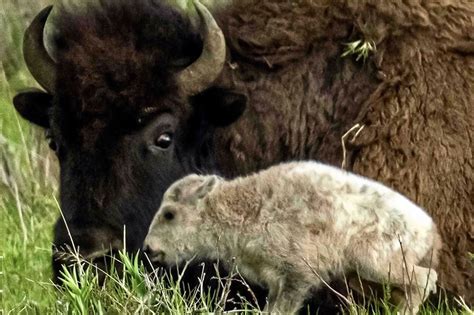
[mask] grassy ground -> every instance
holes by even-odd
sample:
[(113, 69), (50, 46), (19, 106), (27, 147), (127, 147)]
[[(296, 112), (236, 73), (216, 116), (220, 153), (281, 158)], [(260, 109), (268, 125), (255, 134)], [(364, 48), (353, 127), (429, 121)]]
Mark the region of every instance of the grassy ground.
[[(57, 194), (57, 167), (55, 159), (46, 147), (42, 131), (24, 122), (14, 111), (11, 100), (15, 92), (22, 88), (35, 85), (24, 66), (21, 50), (22, 33), (31, 17), (50, 1), (10, 0), (0, 0), (0, 105), (0, 268), (1, 310), (6, 313), (16, 314), (20, 313), (31, 314), (58, 313), (84, 314), (123, 313), (147, 313), (164, 312), (168, 313), (207, 312), (221, 309), (226, 292), (224, 281), (222, 290), (212, 297), (200, 291), (194, 292), (181, 292), (178, 285), (166, 284), (161, 277), (146, 275), (138, 262), (126, 255), (122, 255), (121, 259), (125, 267), (125, 276), (111, 275), (105, 286), (99, 286), (93, 270), (88, 269), (85, 263), (74, 273), (65, 275), (67, 285), (63, 291), (56, 290), (50, 282), (51, 271), (50, 266), (52, 231), (53, 224), (59, 215), (59, 209), (55, 198)], [(469, 311), (450, 312), (433, 307), (425, 310), (424, 314), (461, 314)], [(353, 306), (346, 309), (349, 314), (363, 314), (369, 312), (360, 307)], [(243, 303), (241, 310), (251, 307)], [(386, 308), (384, 313), (393, 312)]]

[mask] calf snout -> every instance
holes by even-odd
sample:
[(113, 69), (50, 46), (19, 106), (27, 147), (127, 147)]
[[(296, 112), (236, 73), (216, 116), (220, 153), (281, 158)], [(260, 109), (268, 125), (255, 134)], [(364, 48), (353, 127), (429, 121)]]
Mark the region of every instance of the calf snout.
[(146, 242), (145, 241), (143, 248), (142, 247), (143, 252), (150, 261), (154, 263), (161, 263), (164, 261), (165, 255), (164, 251), (160, 250), (159, 248), (152, 246)]

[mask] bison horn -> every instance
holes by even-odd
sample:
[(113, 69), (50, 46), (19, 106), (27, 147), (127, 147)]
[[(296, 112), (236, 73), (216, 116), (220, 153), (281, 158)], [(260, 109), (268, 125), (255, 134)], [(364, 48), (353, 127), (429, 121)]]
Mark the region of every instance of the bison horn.
[(224, 66), (226, 56), (226, 46), (224, 36), (220, 28), (211, 14), (206, 7), (197, 0), (194, 0), (195, 7), (200, 17), (203, 40), (203, 50), (200, 56), (196, 61), (180, 72), (177, 76), (177, 83), (183, 90), (186, 95), (195, 95), (201, 92), (212, 84), (220, 74)]
[(48, 6), (37, 15), (25, 32), (23, 44), (23, 53), (26, 64), (30, 72), (39, 84), (46, 90), (52, 94), (54, 91), (55, 83), (56, 65), (54, 61), (50, 56), (44, 46), (44, 27), (48, 17), (52, 9), (52, 6)]

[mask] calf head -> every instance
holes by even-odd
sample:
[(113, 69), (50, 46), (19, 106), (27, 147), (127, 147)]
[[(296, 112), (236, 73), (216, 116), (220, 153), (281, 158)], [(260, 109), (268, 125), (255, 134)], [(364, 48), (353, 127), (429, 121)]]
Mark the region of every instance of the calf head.
[[(144, 250), (150, 256), (152, 261), (156, 261), (161, 264), (169, 265), (180, 264), (185, 260), (189, 260), (196, 254), (205, 254), (212, 250), (208, 246), (212, 243), (201, 212), (203, 207), (198, 207), (198, 203), (216, 186), (219, 180), (217, 176), (210, 175), (206, 176), (200, 176), (192, 174), (185, 177), (179, 180), (175, 183), (165, 192), (162, 203), (150, 226), (149, 232), (144, 243)], [(201, 258), (212, 259), (208, 254)]]

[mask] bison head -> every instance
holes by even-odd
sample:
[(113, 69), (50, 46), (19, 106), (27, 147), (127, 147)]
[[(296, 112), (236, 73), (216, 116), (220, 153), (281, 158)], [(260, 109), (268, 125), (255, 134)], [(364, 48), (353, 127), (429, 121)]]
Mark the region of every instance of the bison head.
[(189, 173), (215, 170), (213, 155), (213, 131), (233, 123), (244, 111), (246, 100), (244, 95), (212, 84), (221, 73), (225, 60), (225, 44), (222, 32), (208, 10), (196, 0), (195, 4), (199, 17), (200, 31), (195, 31), (190, 21), (172, 8), (155, 1), (106, 1), (81, 13), (63, 10), (58, 13), (55, 61), (44, 48), (43, 32), (51, 7), (40, 12), (26, 31), (24, 42), (24, 56), (29, 69), (38, 82), (46, 91), (30, 90), (18, 94), (14, 99), (16, 110), (27, 120), (46, 129), (50, 146), (56, 153), (60, 166), (60, 202), (63, 215), (56, 224), (53, 251), (53, 265), (56, 278), (63, 262), (60, 252), (68, 246), (77, 248), (84, 257), (92, 259), (125, 246), (130, 250), (139, 250), (164, 192), (171, 183)]

